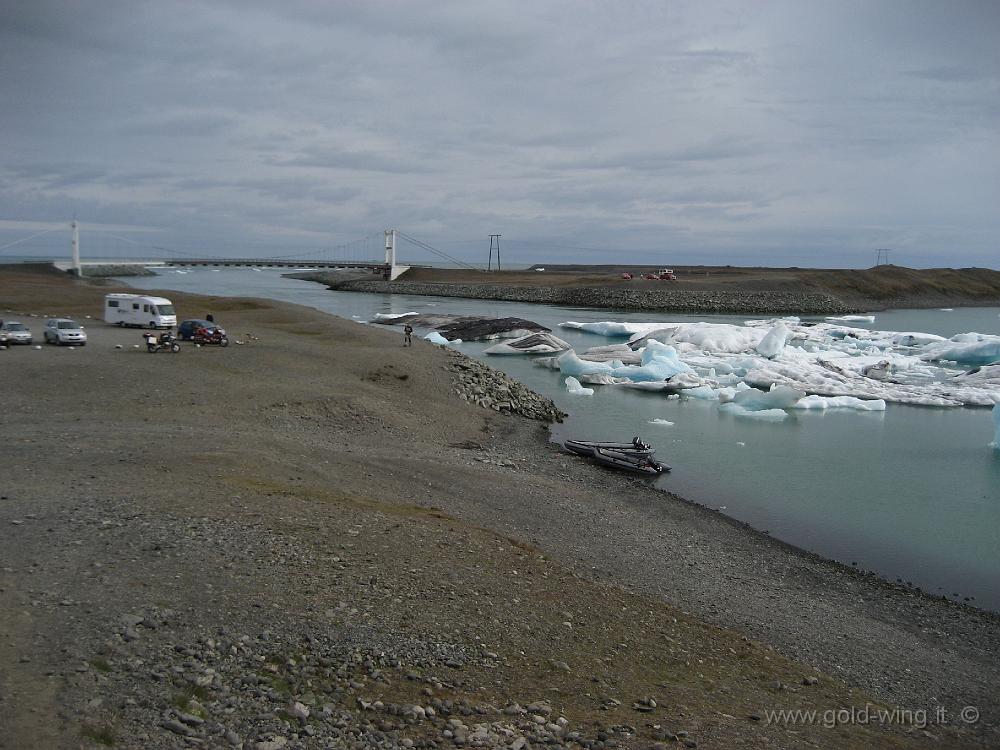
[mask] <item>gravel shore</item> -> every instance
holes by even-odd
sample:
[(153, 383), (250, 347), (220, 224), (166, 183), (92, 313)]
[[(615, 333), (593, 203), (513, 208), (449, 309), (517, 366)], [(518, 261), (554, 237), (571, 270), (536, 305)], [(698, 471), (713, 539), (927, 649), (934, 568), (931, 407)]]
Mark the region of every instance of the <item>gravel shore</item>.
[[(0, 748), (123, 747), (127, 748), (576, 747), (994, 747), (1000, 744), (1000, 618), (888, 584), (776, 542), (716, 513), (575, 458), (547, 442), (551, 402), (521, 391), (499, 372), (422, 341), (404, 349), (400, 334), (269, 301), (171, 295), (183, 317), (211, 310), (239, 344), (151, 355), (139, 348), (141, 333), (89, 321), (86, 348), (22, 347), (0, 351), (6, 406), (0, 435)], [(0, 269), (0, 309), (24, 315), (98, 315), (105, 288), (58, 274)], [(781, 720), (768, 713), (781, 708), (815, 713)], [(979, 721), (963, 722), (960, 711), (971, 705)], [(904, 711), (873, 719), (874, 706)]]
[(452, 297), (625, 310), (651, 310), (684, 313), (703, 313), (768, 315), (794, 313), (828, 315), (858, 312), (862, 309), (819, 291), (788, 291), (692, 290), (673, 287), (652, 289), (627, 289), (596, 286), (586, 287), (510, 286), (496, 284), (421, 283), (403, 280), (389, 281), (366, 279), (343, 279), (330, 272), (298, 272), (288, 276), (325, 283), (331, 290)]

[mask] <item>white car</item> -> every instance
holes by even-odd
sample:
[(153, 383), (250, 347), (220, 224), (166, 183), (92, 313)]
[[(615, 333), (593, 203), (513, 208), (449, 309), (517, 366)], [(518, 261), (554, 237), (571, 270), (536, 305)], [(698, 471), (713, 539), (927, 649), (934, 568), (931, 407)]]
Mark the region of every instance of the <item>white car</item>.
[(11, 344), (21, 344), (30, 345), (33, 341), (31, 330), (22, 323), (15, 321), (5, 321), (0, 325), (0, 329), (6, 333), (7, 342)]
[(65, 344), (83, 346), (87, 343), (87, 335), (82, 326), (71, 319), (51, 319), (46, 321), (44, 332), (45, 343), (61, 345)]

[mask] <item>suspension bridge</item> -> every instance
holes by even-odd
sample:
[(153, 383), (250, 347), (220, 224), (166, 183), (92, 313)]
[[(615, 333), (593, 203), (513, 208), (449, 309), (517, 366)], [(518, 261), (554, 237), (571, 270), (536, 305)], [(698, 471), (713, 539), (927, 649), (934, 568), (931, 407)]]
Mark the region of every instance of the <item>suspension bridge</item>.
[[(387, 280), (393, 280), (410, 268), (441, 264), (475, 270), (476, 267), (397, 229), (387, 229), (347, 243), (314, 249), (305, 249), (291, 253), (233, 257), (187, 252), (174, 248), (151, 244), (96, 228), (88, 230), (126, 245), (125, 253), (118, 245), (112, 253), (106, 240), (100, 243), (99, 260), (83, 260), (81, 254), (80, 225), (75, 221), (69, 225), (71, 232), (69, 259), (54, 259), (52, 264), (61, 269), (85, 276), (87, 266), (116, 265), (139, 265), (159, 267), (248, 267), (350, 269), (366, 270)], [(65, 227), (53, 227), (0, 246), (0, 252), (51, 232), (65, 231)], [(403, 246), (407, 252), (399, 252)]]

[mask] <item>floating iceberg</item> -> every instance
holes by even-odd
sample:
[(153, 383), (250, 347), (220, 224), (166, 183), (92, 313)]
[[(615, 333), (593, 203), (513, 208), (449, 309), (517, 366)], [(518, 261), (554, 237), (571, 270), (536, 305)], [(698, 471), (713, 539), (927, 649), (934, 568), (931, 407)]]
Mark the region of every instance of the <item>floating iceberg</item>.
[(963, 384), (985, 386), (996, 386), (1000, 392), (1000, 362), (975, 368), (966, 372), (954, 376), (953, 380)]
[(1000, 360), (1000, 336), (971, 333), (952, 337), (948, 342), (930, 346), (921, 358), (927, 361), (950, 361), (973, 365), (986, 365)]
[(424, 339), (434, 344), (441, 345), (458, 345), (462, 343), (462, 339), (449, 340), (436, 331), (433, 331), (424, 336)]
[(376, 313), (373, 319), (375, 321), (385, 321), (398, 320), (407, 317), (417, 316), (419, 313), (411, 311), (412, 312), (400, 313)]
[(649, 341), (641, 356), (639, 365), (627, 365), (615, 358), (609, 361), (592, 361), (581, 359), (572, 348), (559, 356), (555, 361), (562, 373), (576, 377), (587, 375), (606, 375), (617, 378), (624, 378), (633, 382), (652, 381), (666, 381), (678, 373), (693, 372), (692, 368), (681, 361), (675, 349), (671, 346), (654, 341)]
[(594, 393), (594, 389), (583, 387), (577, 378), (570, 376), (565, 379), (566, 386), (568, 393), (573, 395), (586, 396), (592, 396)]
[(886, 402), (881, 399), (874, 399), (864, 400), (849, 396), (826, 397), (815, 395), (810, 395), (802, 398), (788, 408), (812, 410), (841, 409), (849, 409), (861, 411), (886, 411)]
[(776, 409), (750, 410), (736, 403), (731, 402), (719, 406), (720, 410), (734, 415), (738, 417), (755, 419), (772, 422), (783, 421), (788, 417), (788, 413), (781, 409)]
[(790, 407), (806, 396), (805, 392), (784, 385), (777, 385), (766, 391), (751, 388), (736, 390), (732, 398), (732, 402), (749, 411), (755, 411), (782, 410)]
[(718, 400), (719, 396), (719, 392), (706, 385), (683, 389), (681, 393), (684, 397), (706, 400)]
[(607, 361), (618, 360), (625, 364), (641, 364), (642, 353), (638, 351), (634, 351), (627, 343), (616, 344), (589, 348), (580, 354), (581, 359), (592, 361)]
[(641, 331), (629, 341), (630, 346), (635, 346), (642, 341), (657, 340), (658, 335), (663, 339), (662, 343), (668, 343), (674, 346), (680, 351), (690, 351), (694, 350), (735, 353), (752, 351), (766, 336), (766, 331), (756, 328), (727, 324), (699, 323), (675, 324), (670, 327), (654, 323), (645, 324), (649, 330)]
[(875, 319), (875, 315), (844, 315), (842, 316), (828, 316), (824, 319), (831, 321), (858, 322), (866, 322), (873, 323)]
[(533, 333), (522, 337), (496, 344), (484, 350), (483, 354), (544, 354), (564, 351), (571, 348), (567, 342), (557, 337), (547, 333)]
[(610, 322), (594, 322), (584, 323), (572, 321), (559, 323), (560, 327), (574, 329), (606, 336), (632, 336), (646, 333), (657, 328), (665, 327), (671, 324), (656, 323)]
[[(773, 385), (786, 386), (810, 395), (937, 406), (992, 406), (1000, 396), (1000, 362), (995, 374), (990, 363), (1000, 361), (1000, 336), (972, 333), (946, 338), (928, 333), (869, 330), (834, 322), (802, 323), (793, 317), (771, 320), (747, 320), (744, 325), (704, 323), (650, 322), (563, 323), (562, 327), (577, 328), (616, 337), (630, 334), (630, 343), (596, 347), (581, 354), (539, 364), (560, 369), (567, 375), (608, 378), (605, 382), (621, 385), (623, 379), (642, 382), (652, 374), (646, 369), (651, 357), (654, 361), (665, 346), (673, 347), (672, 368), (685, 364), (693, 381), (684, 383), (684, 390), (706, 385), (709, 389), (684, 395), (720, 398), (727, 389), (742, 383), (768, 392)], [(953, 368), (956, 362), (981, 368), (962, 375)], [(657, 385), (653, 387), (671, 394), (679, 389)], [(655, 382), (667, 377), (667, 370), (656, 372)], [(664, 367), (664, 362), (654, 362), (653, 370)]]
[(786, 339), (789, 333), (787, 328), (780, 322), (768, 332), (760, 342), (756, 345), (755, 349), (761, 356), (772, 359), (781, 353), (784, 348)]
[(664, 426), (673, 426), (675, 422), (663, 419), (657, 418), (649, 421), (649, 424)]

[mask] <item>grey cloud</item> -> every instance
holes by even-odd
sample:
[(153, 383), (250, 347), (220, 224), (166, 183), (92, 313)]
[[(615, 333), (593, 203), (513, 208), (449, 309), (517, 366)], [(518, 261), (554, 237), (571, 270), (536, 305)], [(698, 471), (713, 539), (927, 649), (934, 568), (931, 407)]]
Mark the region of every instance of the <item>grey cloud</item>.
[(906, 71), (906, 75), (916, 78), (947, 83), (969, 83), (983, 80), (988, 76), (985, 71), (959, 66), (939, 66), (937, 67)]
[(0, 218), (61, 219), (75, 213), (88, 220), (161, 226), (165, 245), (230, 248), (301, 242), (298, 230), (361, 237), (390, 224), (421, 229), (430, 243), (500, 231), (526, 253), (558, 237), (578, 247), (644, 255), (669, 238), (682, 250), (707, 257), (797, 259), (862, 258), (871, 242), (890, 243), (917, 259), (989, 258), (1000, 232), (995, 206), (1000, 202), (1000, 62), (995, 41), (1000, 24), (995, 4), (969, 1), (959, 11), (936, 3), (772, 2), (749, 11), (743, 3), (509, 4), (485, 0), (342, 3), (252, 0), (175, 5), (141, 0), (84, 5), (40, 0), (10, 4), (0, 31), (0, 122), (6, 148), (0, 159)]
[(228, 114), (204, 111), (196, 112), (170, 114), (166, 113), (148, 114), (123, 122), (117, 129), (124, 135), (141, 135), (145, 137), (165, 136), (170, 137), (204, 137), (230, 130), (237, 124), (237, 118)]

